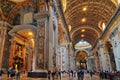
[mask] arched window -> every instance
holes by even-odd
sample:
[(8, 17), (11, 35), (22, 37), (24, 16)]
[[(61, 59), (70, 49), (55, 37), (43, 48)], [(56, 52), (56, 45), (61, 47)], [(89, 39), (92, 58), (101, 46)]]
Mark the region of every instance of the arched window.
[(102, 31), (104, 31), (106, 27), (106, 25), (104, 21), (99, 21), (98, 26)]
[(62, 4), (64, 12), (66, 10), (66, 6), (67, 2), (66, 0), (62, 0)]
[(118, 0), (118, 5), (120, 2), (120, 0)]
[(104, 22), (103, 24), (102, 22), (102, 27), (103, 31), (104, 31), (106, 27)]

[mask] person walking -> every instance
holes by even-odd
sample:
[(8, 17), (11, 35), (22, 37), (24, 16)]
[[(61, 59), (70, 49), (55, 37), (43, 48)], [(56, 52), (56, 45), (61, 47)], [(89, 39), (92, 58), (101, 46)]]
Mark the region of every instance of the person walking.
[(53, 70), (52, 73), (52, 80), (54, 80), (55, 74), (55, 70)]

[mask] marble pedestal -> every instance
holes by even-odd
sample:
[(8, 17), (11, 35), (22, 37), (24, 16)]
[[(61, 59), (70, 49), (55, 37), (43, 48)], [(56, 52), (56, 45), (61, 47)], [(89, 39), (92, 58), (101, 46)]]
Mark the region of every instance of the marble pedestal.
[(47, 78), (47, 72), (28, 72), (28, 73), (27, 77), (38, 78)]

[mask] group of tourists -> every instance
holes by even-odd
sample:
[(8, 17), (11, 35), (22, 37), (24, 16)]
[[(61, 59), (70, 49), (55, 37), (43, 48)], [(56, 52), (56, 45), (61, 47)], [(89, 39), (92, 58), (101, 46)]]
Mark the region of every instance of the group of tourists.
[[(110, 71), (91, 71), (80, 69), (82, 70), (75, 70), (69, 69), (67, 72), (66, 70), (62, 71), (60, 69), (56, 68), (55, 67), (52, 71), (50, 70), (49, 69), (47, 74), (48, 80), (52, 80), (50, 79), (55, 80), (57, 78), (59, 80), (61, 80), (61, 76), (62, 77), (67, 74), (67, 75), (70, 79), (72, 76), (73, 80), (75, 79), (73, 78), (77, 78), (77, 80), (102, 80), (107, 79), (112, 80), (120, 80), (120, 72)], [(7, 77), (8, 75), (9, 80), (13, 80), (13, 78), (17, 80), (20, 80), (20, 72), (21, 74), (20, 70), (11, 68), (9, 68), (7, 72)], [(0, 80), (2, 80), (2, 74), (5, 73), (3, 70), (0, 70)], [(118, 76), (119, 79), (116, 79), (115, 76), (115, 75), (119, 75)]]
[[(113, 71), (94, 71), (82, 70), (78, 70), (77, 72), (78, 80), (102, 80), (106, 79), (113, 80), (119, 80), (116, 78), (115, 77), (115, 76), (117, 73)], [(120, 75), (119, 74), (119, 76), (120, 76)], [(120, 77), (119, 79), (120, 80)]]
[[(7, 76), (9, 80), (13, 80), (14, 77), (16, 80), (20, 80), (20, 71), (17, 69), (9, 68), (7, 71)], [(4, 73), (6, 73), (2, 70), (0, 70), (0, 80), (3, 80), (2, 75)]]
[[(102, 80), (107, 79), (112, 80), (120, 80), (120, 78), (120, 77), (116, 78), (116, 76), (115, 78), (116, 74), (119, 74), (118, 76), (120, 76), (120, 74), (118, 73), (120, 72), (110, 71), (94, 71), (82, 70), (78, 70), (77, 73), (78, 80)], [(118, 78), (119, 78), (119, 79), (118, 79)]]
[(91, 71), (85, 70), (78, 70), (77, 73), (78, 80), (100, 80), (100, 78), (98, 72)]
[(55, 78), (59, 78), (59, 80), (61, 80), (61, 76), (64, 76), (64, 74), (67, 74), (67, 77), (68, 75), (70, 79), (72, 76), (73, 80), (75, 79), (73, 78), (77, 78), (77, 80), (102, 80), (106, 79), (113, 80), (120, 80), (120, 78), (118, 79), (114, 78), (115, 76), (115, 72), (111, 71), (96, 71), (82, 70), (83, 69), (79, 70), (75, 71), (77, 70), (71, 70), (71, 69), (67, 71), (63, 70), (65, 71), (57, 70), (56, 69), (52, 71), (48, 70), (48, 80), (52, 80), (50, 79), (54, 80)]
[(59, 71), (56, 67), (53, 71), (48, 70), (48, 80), (51, 80), (51, 76), (52, 78), (52, 80), (56, 80), (55, 79), (55, 78), (59, 78), (61, 80), (61, 70), (59, 68)]

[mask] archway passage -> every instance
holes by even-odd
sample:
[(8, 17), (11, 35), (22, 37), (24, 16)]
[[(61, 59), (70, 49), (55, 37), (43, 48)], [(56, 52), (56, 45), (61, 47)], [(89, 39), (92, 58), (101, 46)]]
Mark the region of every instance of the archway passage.
[(87, 53), (85, 51), (81, 50), (76, 54), (76, 56), (77, 68), (80, 69), (87, 69), (86, 58), (87, 60)]
[(76, 45), (75, 43), (75, 49), (79, 50), (83, 50), (89, 48), (93, 47), (92, 46), (88, 41), (84, 40), (80, 40)]
[(10, 61), (9, 66), (15, 68), (22, 70), (25, 70), (30, 71), (32, 68), (33, 59), (34, 45), (35, 44), (34, 39), (35, 34), (34, 31), (31, 30), (29, 26), (28, 30), (27, 28), (25, 29), (20, 29), (20, 28), (24, 26), (19, 27), (21, 26), (17, 26), (15, 27), (19, 28), (19, 30), (18, 30), (14, 28), (8, 33), (11, 35), (12, 35), (12, 40), (13, 40), (11, 44), (12, 45), (11, 48), (10, 52), (11, 52), (10, 58), (9, 61)]
[(107, 43), (106, 41), (105, 47), (106, 51), (109, 55), (111, 66), (112, 70), (116, 71), (116, 66), (114, 54), (112, 44), (108, 41)]

